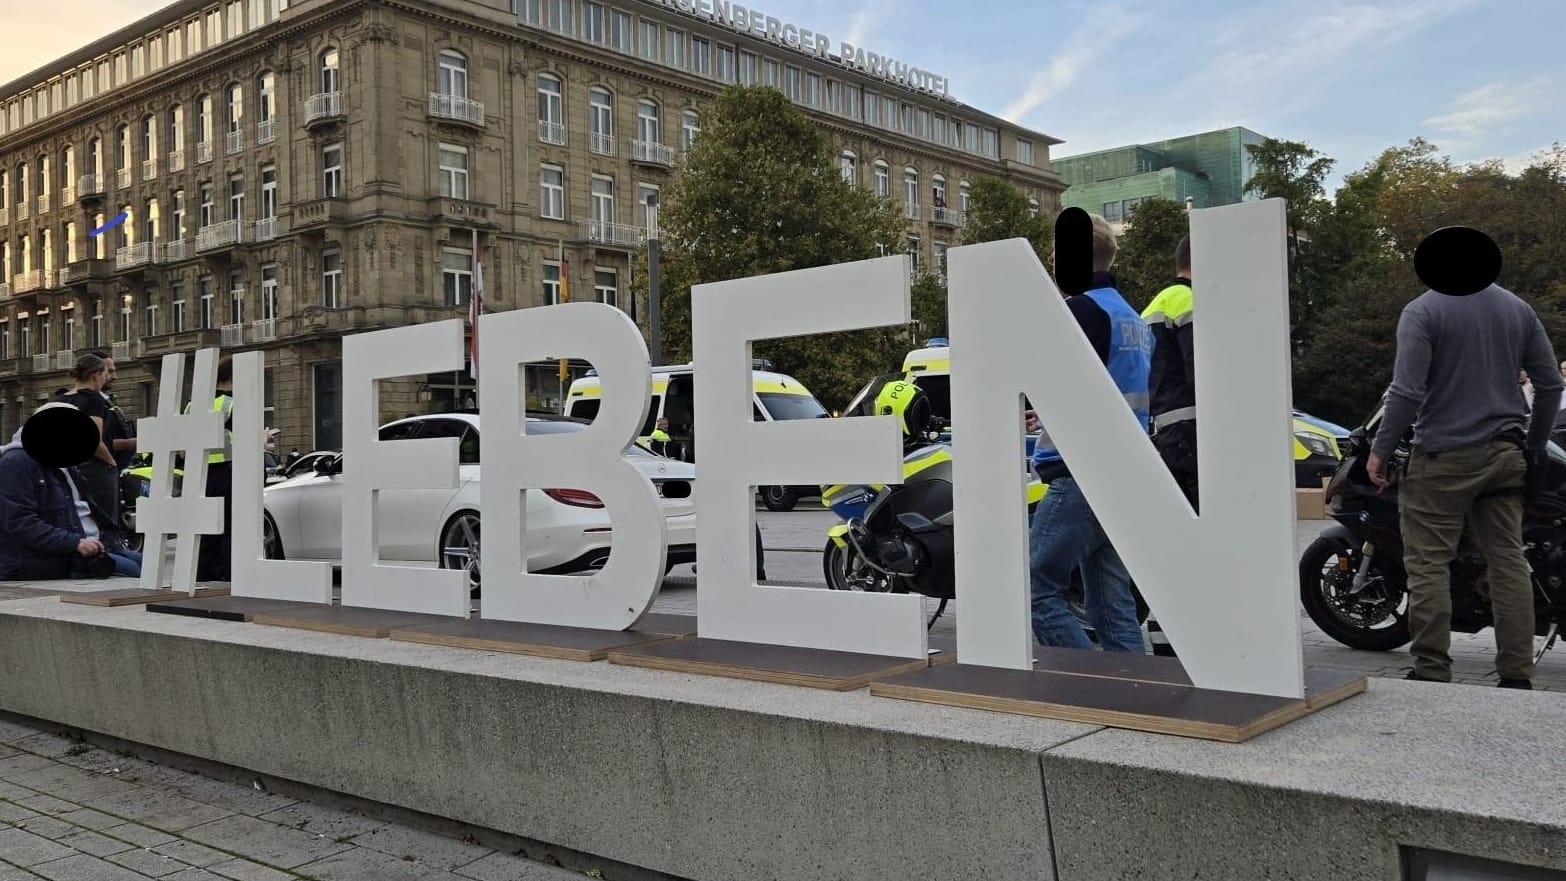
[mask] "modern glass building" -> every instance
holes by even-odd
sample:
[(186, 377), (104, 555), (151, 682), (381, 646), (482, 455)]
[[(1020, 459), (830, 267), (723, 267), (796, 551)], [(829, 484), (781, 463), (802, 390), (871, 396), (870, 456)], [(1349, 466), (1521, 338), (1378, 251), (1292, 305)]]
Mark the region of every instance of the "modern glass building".
[(1061, 197), (1062, 207), (1078, 207), (1102, 215), (1114, 225), (1127, 221), (1144, 199), (1157, 196), (1201, 208), (1237, 203), (1246, 200), (1245, 185), (1256, 169), (1245, 145), (1263, 143), (1265, 136), (1240, 126), (1149, 143), (1126, 146), (1053, 160), (1053, 167), (1069, 186)]

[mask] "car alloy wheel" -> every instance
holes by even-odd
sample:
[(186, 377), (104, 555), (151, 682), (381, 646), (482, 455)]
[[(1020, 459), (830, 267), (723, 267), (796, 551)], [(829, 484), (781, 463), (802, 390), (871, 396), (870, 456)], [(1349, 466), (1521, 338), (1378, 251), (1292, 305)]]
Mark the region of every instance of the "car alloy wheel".
[(473, 512), (461, 512), (446, 525), (441, 538), (441, 569), (462, 569), (466, 571), (471, 594), (478, 597), (481, 587), (481, 577), (480, 520), (479, 515)]

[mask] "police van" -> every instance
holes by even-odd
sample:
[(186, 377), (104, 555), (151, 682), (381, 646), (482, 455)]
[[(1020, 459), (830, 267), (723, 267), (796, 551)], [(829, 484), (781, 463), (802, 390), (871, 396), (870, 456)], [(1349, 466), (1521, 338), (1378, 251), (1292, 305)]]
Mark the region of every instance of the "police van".
[[(649, 443), (660, 418), (667, 418), (672, 457), (695, 463), (694, 413), (693, 406), (694, 371), (691, 364), (653, 367), (653, 383), (650, 407), (638, 441), (644, 445)], [(771, 371), (769, 362), (758, 359), (752, 373), (753, 418), (757, 421), (779, 421), (822, 418), (830, 415), (809, 390), (794, 377)], [(570, 384), (562, 415), (589, 420), (597, 415), (601, 399), (601, 385), (594, 372)], [(760, 487), (763, 502), (770, 511), (791, 511), (801, 498), (820, 494), (817, 486), (786, 487)]]
[[(1319, 489), (1323, 477), (1329, 477), (1334, 473), (1341, 458), (1341, 444), (1346, 442), (1349, 432), (1343, 428), (1295, 410), (1293, 414), (1294, 453), (1297, 487)], [(905, 357), (902, 370), (904, 377), (915, 383), (930, 399), (933, 415), (949, 421), (951, 416), (950, 375), (950, 348), (947, 339), (937, 338), (928, 341), (925, 347), (911, 352)], [(1031, 455), (1031, 437), (1027, 444)]]

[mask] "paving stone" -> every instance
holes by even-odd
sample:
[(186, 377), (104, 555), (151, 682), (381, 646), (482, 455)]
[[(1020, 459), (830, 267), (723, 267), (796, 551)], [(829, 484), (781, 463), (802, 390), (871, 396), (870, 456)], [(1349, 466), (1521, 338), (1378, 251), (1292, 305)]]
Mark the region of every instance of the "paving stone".
[(36, 791), (4, 781), (0, 781), (0, 800), (8, 800), (14, 802), (19, 802), (37, 795)]
[(328, 839), (339, 842), (384, 826), (384, 822), (367, 817), (305, 802), (298, 802), (293, 805), (261, 815), (260, 819), (305, 832), (324, 836)]
[(157, 782), (155, 788), (196, 801), (222, 808), (231, 813), (257, 816), (295, 804), (296, 800), (245, 786), (213, 779), (168, 768), (158, 767), (137, 776)]
[(384, 825), (353, 838), (354, 845), (373, 849), (398, 858), (412, 857), (422, 865), (447, 870), (467, 865), (493, 851), (475, 844), (467, 844), (457, 839), (407, 827)]
[(11, 824), (27, 819), (41, 816), (39, 813), (19, 804), (8, 802), (0, 802), (0, 823)]
[(39, 794), (29, 798), (17, 800), (13, 799), (16, 803), (43, 814), (57, 815), (78, 809), (79, 805), (47, 795)]
[(228, 816), (233, 812), (154, 789), (136, 786), (132, 791), (89, 802), (90, 806), (100, 811), (155, 828), (173, 832)]
[(139, 787), (105, 775), (92, 773), (45, 759), (49, 765), (10, 776), (13, 782), (65, 800), (86, 804), (98, 799), (102, 799), (135, 791)]
[(84, 770), (113, 775), (126, 782), (138, 782), (132, 775), (157, 767), (153, 764), (102, 749), (95, 749), (77, 756), (61, 756), (58, 761)]
[(7, 758), (21, 754), (18, 750), (13, 749), (7, 746), (0, 745), (0, 758)]
[(231, 855), (189, 841), (177, 840), (151, 848), (153, 852), (171, 857), (190, 866), (203, 867), (231, 860)]
[(60, 839), (82, 830), (78, 827), (56, 818), (41, 815), (17, 821), (12, 824), (17, 828), (24, 829), (36, 835), (54, 840)]
[(161, 878), (187, 870), (189, 866), (171, 857), (146, 849), (133, 849), (105, 858), (111, 862), (153, 878)]
[(33, 736), (11, 741), (8, 745), (23, 751), (56, 759), (72, 751), (87, 751), (94, 748), (73, 739), (50, 733), (38, 733)]
[(519, 856), (500, 853), (493, 853), (456, 870), (456, 874), (482, 881), (567, 881), (573, 879), (580, 881), (584, 876), (574, 871), (533, 861)]
[(273, 866), (288, 869), (343, 851), (350, 847), (320, 835), (289, 828), (245, 815), (235, 815), (210, 823), (185, 829), (181, 834), (186, 838)]
[(102, 829), (103, 834), (122, 840), (141, 848), (150, 848), (176, 840), (176, 836), (162, 831), (132, 823), (122, 823)]
[(38, 881), (39, 876), (20, 868), (10, 865), (6, 863), (0, 862), (0, 881)]
[(167, 881), (224, 881), (223, 877), (199, 868), (190, 868), (166, 877)]
[(362, 848), (353, 849), (297, 868), (299, 874), (321, 881), (473, 881), (467, 878), (373, 850)]
[(51, 767), (56, 764), (48, 758), (25, 753), (0, 759), (0, 778), (15, 783), (21, 782), (14, 779), (18, 776), (38, 769)]
[(51, 881), (145, 881), (145, 876), (124, 867), (84, 854), (80, 854), (40, 865), (33, 866), (30, 870)]
[(50, 840), (20, 829), (7, 828), (0, 830), (0, 853), (6, 861), (25, 868), (38, 864), (71, 856), (73, 851)]
[(293, 881), (297, 876), (245, 860), (236, 860), (226, 863), (222, 863), (209, 867), (207, 871), (235, 881)]
[(12, 721), (0, 719), (0, 743), (7, 743), (41, 733), (37, 729)]
[(108, 828), (124, 824), (125, 820), (88, 808), (81, 808), (58, 815), (57, 819), (70, 823), (76, 826), (95, 831), (101, 831)]
[(78, 851), (99, 857), (105, 857), (133, 849), (134, 845), (94, 832), (82, 830), (58, 839), (59, 843), (69, 846)]

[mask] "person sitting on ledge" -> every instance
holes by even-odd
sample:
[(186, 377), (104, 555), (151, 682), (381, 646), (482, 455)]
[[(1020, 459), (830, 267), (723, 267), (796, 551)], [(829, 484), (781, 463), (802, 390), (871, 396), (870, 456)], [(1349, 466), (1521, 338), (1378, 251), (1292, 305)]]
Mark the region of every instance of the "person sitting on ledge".
[(74, 468), (54, 468), (41, 465), (22, 447), (20, 428), (9, 443), (0, 448), (0, 580), (38, 580), (140, 575), (141, 554), (126, 547), (113, 520), (91, 500)]

